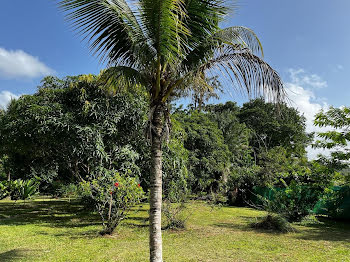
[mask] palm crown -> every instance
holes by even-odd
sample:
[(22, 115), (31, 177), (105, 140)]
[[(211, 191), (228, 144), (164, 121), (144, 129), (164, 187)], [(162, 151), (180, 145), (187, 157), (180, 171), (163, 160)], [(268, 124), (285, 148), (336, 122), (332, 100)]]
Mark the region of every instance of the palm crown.
[(238, 26), (220, 29), (219, 25), (228, 10), (222, 0), (142, 0), (138, 1), (112, 0), (64, 0), (60, 2), (60, 7), (67, 12), (67, 18), (84, 38), (88, 40), (91, 50), (110, 66), (105, 73), (112, 82), (121, 78), (132, 84), (137, 83), (147, 87), (153, 103), (163, 103), (175, 90), (186, 88), (186, 82), (196, 80), (206, 86), (205, 79), (207, 74), (215, 74), (220, 73), (233, 83), (233, 87), (247, 92), (251, 95), (266, 95), (273, 99), (280, 100), (283, 95), (283, 86), (278, 74), (266, 63), (262, 59), (263, 54), (261, 44), (254, 32), (247, 28)]

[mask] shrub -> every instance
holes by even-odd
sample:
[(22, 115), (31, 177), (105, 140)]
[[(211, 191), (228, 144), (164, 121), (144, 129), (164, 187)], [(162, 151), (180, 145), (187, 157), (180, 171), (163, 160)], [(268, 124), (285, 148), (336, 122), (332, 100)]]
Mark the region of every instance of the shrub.
[[(165, 218), (166, 222), (165, 229), (185, 228), (185, 221), (183, 221), (180, 215), (185, 207), (185, 202), (188, 197), (190, 192), (188, 183), (188, 171), (182, 160), (176, 155), (171, 167), (170, 163), (172, 159), (168, 158), (165, 162), (166, 172), (163, 173), (163, 199), (162, 212)], [(168, 153), (168, 157), (170, 156)]]
[(39, 182), (35, 179), (33, 179), (25, 180), (18, 179), (14, 181), (9, 181), (10, 195), (12, 200), (24, 200), (29, 199), (39, 193)]
[(6, 198), (8, 195), (9, 197), (10, 192), (9, 190), (8, 181), (0, 181), (0, 200)]
[(251, 227), (256, 229), (260, 229), (273, 231), (283, 233), (291, 232), (295, 231), (295, 230), (285, 218), (277, 214), (268, 214), (268, 215), (259, 219), (258, 221), (251, 224)]
[(254, 164), (250, 157), (246, 157), (243, 166), (233, 166), (230, 174), (228, 178), (227, 187), (227, 193), (228, 203), (231, 205), (246, 205), (247, 200), (250, 195), (249, 193), (254, 185), (260, 184), (263, 181), (256, 175), (260, 172), (260, 167)]
[(341, 219), (349, 219), (350, 217), (350, 186), (343, 186), (341, 187), (336, 187), (332, 189), (327, 189), (325, 194), (322, 198), (318, 205), (317, 209), (320, 209), (318, 213), (326, 214), (327, 215), (332, 218)]
[(186, 208), (185, 204), (184, 202), (178, 203), (171, 203), (168, 199), (163, 202), (162, 212), (165, 218), (166, 222), (164, 229), (184, 229), (186, 225), (186, 221), (188, 217), (185, 217), (183, 212)]
[(293, 180), (288, 186), (284, 183), (286, 187), (282, 189), (271, 188), (273, 195), (271, 199), (260, 197), (260, 200), (262, 200), (264, 208), (269, 212), (273, 213), (277, 213), (286, 218), (289, 222), (293, 222), (300, 221), (305, 217), (310, 214), (312, 210), (319, 198), (322, 191), (315, 187), (299, 183)]
[(228, 198), (225, 193), (221, 192), (217, 192), (217, 193), (212, 192), (209, 199), (209, 204), (216, 205), (223, 205), (227, 203), (228, 199)]
[(31, 198), (39, 193), (39, 183), (36, 179), (32, 179), (26, 180), (16, 179), (18, 180), (10, 181), (4, 181), (0, 182), (0, 199), (6, 198), (6, 197), (10, 196), (12, 200), (26, 200)]
[(57, 191), (58, 194), (57, 195), (61, 197), (68, 198), (70, 202), (71, 197), (72, 198), (75, 198), (80, 196), (81, 195), (81, 191), (78, 185), (72, 183), (67, 185), (62, 185)]
[(114, 230), (126, 216), (132, 207), (140, 202), (144, 196), (144, 193), (136, 178), (133, 177), (128, 173), (122, 175), (114, 170), (109, 170), (102, 168), (92, 174), (90, 180), (82, 183), (83, 194), (90, 196), (94, 204), (95, 208), (100, 215), (102, 220), (103, 228), (101, 232), (102, 235), (107, 234), (111, 234)]

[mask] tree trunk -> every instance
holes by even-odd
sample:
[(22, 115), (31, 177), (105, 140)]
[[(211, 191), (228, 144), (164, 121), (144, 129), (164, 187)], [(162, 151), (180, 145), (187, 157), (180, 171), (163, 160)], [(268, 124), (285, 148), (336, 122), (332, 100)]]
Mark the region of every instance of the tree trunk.
[(153, 128), (152, 129), (151, 160), (152, 162), (151, 166), (150, 189), (150, 213), (149, 218), (150, 228), (150, 262), (162, 262), (162, 246), (161, 223), (162, 190), (162, 147), (163, 110), (162, 106), (157, 106), (153, 114), (152, 123)]

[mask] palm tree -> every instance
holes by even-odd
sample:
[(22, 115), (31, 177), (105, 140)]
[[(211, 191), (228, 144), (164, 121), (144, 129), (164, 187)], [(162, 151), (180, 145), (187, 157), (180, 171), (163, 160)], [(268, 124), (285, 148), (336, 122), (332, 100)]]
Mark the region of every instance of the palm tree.
[(229, 10), (224, 4), (224, 0), (106, 0), (61, 0), (58, 5), (66, 13), (66, 17), (77, 31), (88, 41), (90, 47), (94, 54), (100, 57), (101, 61), (108, 63), (108, 68), (105, 72), (110, 84), (120, 80), (133, 85), (138, 84), (147, 88), (150, 100), (149, 137), (151, 141), (152, 166), (150, 184), (150, 261), (162, 261), (161, 215), (162, 193), (162, 139), (168, 132), (167, 101), (178, 91), (188, 88), (190, 81), (204, 79), (204, 76), (219, 74), (232, 82), (232, 87), (242, 91), (246, 91), (250, 95), (265, 95), (271, 99), (280, 100), (284, 93), (282, 83), (278, 75), (267, 63), (262, 60), (262, 48), (260, 42), (254, 32), (247, 28), (238, 26), (220, 29), (218, 25)]

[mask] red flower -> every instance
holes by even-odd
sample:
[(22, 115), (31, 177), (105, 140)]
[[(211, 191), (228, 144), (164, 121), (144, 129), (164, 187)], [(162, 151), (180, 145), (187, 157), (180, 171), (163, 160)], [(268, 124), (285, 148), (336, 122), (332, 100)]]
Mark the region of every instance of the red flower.
[(119, 187), (119, 183), (117, 182), (113, 185), (115, 185), (115, 187)]
[(110, 194), (112, 195), (113, 193), (111, 190)]
[(142, 185), (138, 184), (138, 188), (139, 187)]

